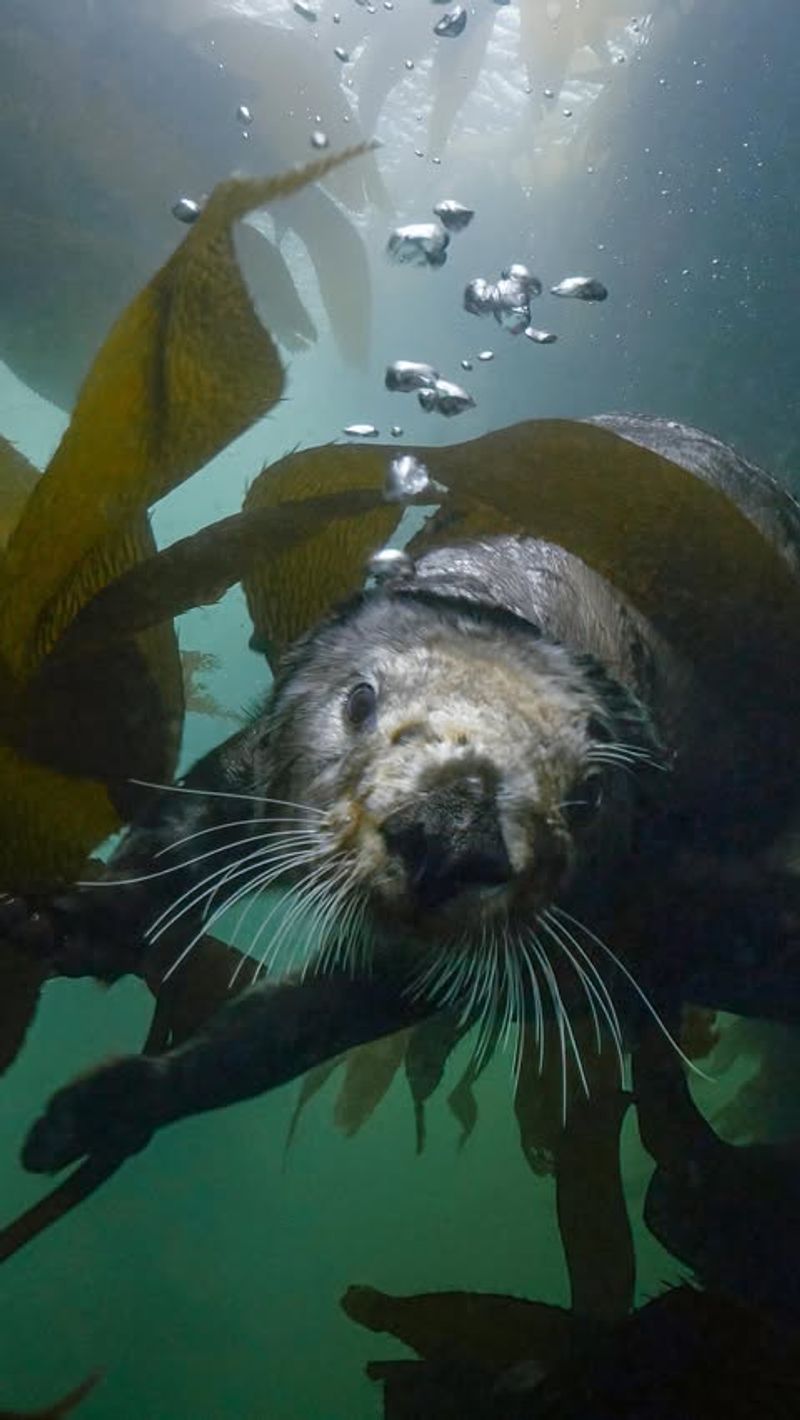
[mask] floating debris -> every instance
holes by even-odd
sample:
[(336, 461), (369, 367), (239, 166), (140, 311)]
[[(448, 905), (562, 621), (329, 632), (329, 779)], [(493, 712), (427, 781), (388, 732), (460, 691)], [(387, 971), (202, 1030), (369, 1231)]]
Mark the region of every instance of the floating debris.
[(551, 100), (555, 98), (555, 93), (553, 89), (549, 88), (545, 88), (543, 91), (543, 95), (546, 99)]
[(458, 232), (464, 230), (470, 223), (475, 215), (473, 210), (452, 199), (448, 199), (438, 202), (433, 209), (434, 213), (448, 231)]
[(439, 377), (439, 373), (430, 364), (401, 360), (397, 360), (387, 367), (385, 377), (385, 384), (387, 389), (397, 392), (411, 392), (420, 388), (434, 386)]
[(603, 283), (595, 278), (591, 278), (583, 276), (566, 277), (556, 285), (550, 288), (552, 294), (561, 297), (569, 297), (587, 301), (604, 301), (608, 295), (607, 289)]
[(487, 349), (478, 353), (477, 359), (481, 362), (488, 362), (494, 359), (494, 351)]
[(182, 196), (172, 205), (171, 211), (173, 216), (178, 220), (186, 224), (190, 224), (197, 220), (202, 210), (202, 205), (190, 198)]
[(573, 111), (569, 108), (564, 108), (562, 112), (565, 118), (571, 118), (573, 115)]
[(556, 334), (529, 326), (522, 332), (530, 340), (535, 343), (544, 345), (554, 343), (558, 340)]
[(252, 113), (249, 107), (245, 104), (241, 104), (237, 107), (236, 114), (236, 120), (244, 127), (249, 127), (252, 123)]
[(310, 140), (311, 146), (317, 149), (323, 149), (328, 147), (330, 141), (328, 136), (324, 131), (317, 129), (312, 132)]
[(350, 58), (350, 55), (348, 51), (342, 47), (338, 46), (334, 48), (334, 54), (337, 59), (344, 63), (349, 62)]
[(316, 22), (318, 18), (317, 11), (309, 4), (302, 0), (294, 0), (293, 7), (294, 11), (301, 17), (311, 22)]
[[(475, 401), (469, 393), (453, 382), (438, 378), (433, 390), (436, 401), (434, 407), (437, 411), (447, 417), (453, 416), (475, 406)], [(426, 392), (420, 390), (420, 394)]]
[(438, 486), (432, 483), (429, 472), (425, 464), (411, 454), (404, 454), (398, 456), (391, 461), (384, 485), (384, 496), (387, 501), (405, 501)]
[(368, 438), (378, 436), (379, 432), (378, 428), (372, 424), (364, 423), (355, 423), (347, 426), (343, 429), (343, 433), (348, 436)]
[(426, 412), (431, 412), (437, 407), (437, 396), (435, 388), (426, 388), (418, 390), (418, 399), (421, 406)]
[(467, 358), (463, 358), (460, 362), (461, 368), (466, 371), (470, 371), (474, 369), (473, 362)]
[(413, 70), (415, 66), (413, 59), (407, 58), (404, 62), (404, 66), (408, 71)]
[(434, 34), (440, 37), (459, 37), (463, 32), (467, 22), (467, 12), (464, 6), (456, 6), (453, 10), (446, 13), (436, 23), (433, 28)]
[(395, 438), (402, 437), (404, 431), (403, 430), (402, 426), (396, 425), (392, 425), (390, 428), (390, 435)]
[(366, 569), (368, 574), (380, 582), (401, 578), (407, 578), (412, 576), (414, 572), (414, 562), (410, 555), (401, 549), (383, 548), (371, 555), (368, 559)]
[(437, 223), (416, 223), (397, 228), (391, 233), (387, 245), (387, 253), (396, 263), (403, 264), (442, 266), (446, 259), (446, 250), (449, 243), (449, 234)]

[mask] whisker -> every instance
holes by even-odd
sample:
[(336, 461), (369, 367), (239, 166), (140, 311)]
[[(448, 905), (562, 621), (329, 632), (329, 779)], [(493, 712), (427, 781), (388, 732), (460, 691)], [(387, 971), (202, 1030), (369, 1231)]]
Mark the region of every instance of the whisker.
[[(290, 866), (301, 867), (320, 859), (307, 873), (290, 886), (289, 892), (284, 892), (273, 902), (266, 915), (257, 927), (256, 932), (246, 951), (248, 957), (253, 958), (254, 949), (276, 914), (284, 906), (291, 891), (302, 892), (306, 885), (315, 881), (323, 875), (327, 866), (322, 852), (315, 855), (308, 855)], [(277, 873), (273, 868), (254, 881), (237, 890), (237, 899), (244, 893), (252, 894), (250, 906), (256, 906), (261, 899), (260, 894), (280, 878), (284, 869)], [(255, 975), (254, 980), (261, 973), (262, 962)]]
[[(270, 851), (263, 851), (260, 862), (266, 864), (282, 863), (282, 871), (288, 871), (297, 866), (302, 866), (323, 854), (327, 849), (317, 833), (293, 841), (283, 842)], [(203, 912), (206, 919), (212, 908), (216, 894), (224, 889), (226, 885), (240, 875), (237, 871), (243, 859), (230, 866), (228, 873), (219, 880), (213, 889), (205, 895), (209, 898)], [(247, 904), (235, 925), (231, 938), (232, 945), (236, 944), (241, 924), (252, 904)], [(242, 895), (240, 889), (227, 902), (228, 907)], [(246, 883), (243, 891), (247, 893), (251, 888)], [(252, 886), (260, 885), (260, 879), (256, 879)]]
[(531, 959), (526, 940), (521, 936), (518, 943), (523, 963), (527, 970), (530, 980), (534, 1006), (534, 1036), (538, 1051), (538, 1075), (542, 1075), (544, 1063), (545, 1045), (544, 1016), (541, 992), (534, 964)]
[[(232, 944), (237, 944), (239, 932), (248, 913), (262, 901), (263, 892), (277, 882), (286, 870), (283, 866), (277, 870), (273, 869), (247, 882), (226, 900), (222, 910), (227, 911), (244, 897), (249, 898), (235, 925), (232, 935)], [(259, 925), (254, 939), (241, 957), (231, 978), (229, 986), (234, 985), (247, 960), (252, 960), (253, 946), (285, 900), (286, 892), (272, 904), (266, 917)], [(309, 858), (305, 856), (289, 867), (302, 866), (308, 862)], [(260, 970), (260, 966), (254, 974), (253, 981), (257, 980)], [(299, 879), (299, 886), (308, 879)]]
[[(619, 1019), (613, 999), (596, 965), (566, 924), (553, 916), (553, 911), (549, 909), (542, 915), (548, 919), (551, 930), (556, 930), (569, 941), (582, 960), (589, 974), (587, 984), (593, 987), (595, 997), (608, 1023), (618, 1056), (620, 1071), (621, 1086), (625, 1088), (624, 1053), (623, 1038)], [(566, 950), (562, 941), (562, 950)], [(576, 971), (579, 965), (575, 961)]]
[[(216, 891), (216, 887), (208, 887), (204, 892), (205, 884), (213, 884), (218, 878), (223, 883), (241, 874), (244, 865), (258, 858), (263, 862), (273, 861), (283, 856), (287, 856), (286, 847), (297, 847), (294, 843), (284, 846), (277, 841), (276, 835), (262, 835), (272, 844), (271, 851), (262, 847), (238, 858), (235, 864), (224, 863), (198, 882), (194, 882), (177, 897), (171, 901), (153, 921), (147, 931), (147, 939), (153, 942), (210, 893)], [(211, 855), (220, 850), (212, 850), (207, 854), (201, 855), (196, 861)], [(309, 849), (319, 841), (309, 836)], [(242, 844), (252, 843), (255, 838), (249, 837)], [(224, 847), (229, 850), (236, 846), (228, 844)], [(181, 903), (186, 904), (175, 912)], [(177, 866), (190, 866), (186, 863)]]
[[(338, 865), (333, 873), (328, 875), (305, 897), (291, 923), (283, 922), (277, 936), (285, 938), (292, 928), (296, 933), (283, 971), (292, 971), (299, 953), (306, 952), (301, 974), (303, 979), (312, 966), (316, 972), (316, 960), (326, 931), (342, 900), (352, 876), (352, 867), (346, 861)], [(338, 962), (342, 947), (341, 940), (334, 936), (335, 949), (334, 966)], [(302, 943), (299, 936), (301, 929), (305, 938)], [(276, 948), (274, 959), (279, 955)]]
[(337, 895), (337, 903), (344, 903), (341, 919), (336, 924), (335, 933), (330, 933), (326, 938), (326, 929), (323, 929), (321, 950), (316, 962), (316, 970), (319, 975), (324, 975), (335, 969), (340, 953), (345, 964), (345, 970), (352, 975), (356, 975), (357, 955), (357, 948), (360, 943), (353, 942), (353, 928), (359, 913), (365, 908), (366, 904), (352, 889), (355, 883), (355, 875), (352, 873), (350, 881), (345, 883)]
[(314, 957), (309, 955), (302, 974), (304, 978), (310, 966), (314, 965), (315, 971), (321, 974), (320, 962), (330, 943), (334, 946), (334, 966), (341, 958), (343, 969), (347, 972), (350, 961), (349, 950), (349, 939), (344, 930), (344, 923), (351, 914), (353, 902), (350, 893), (355, 880), (354, 870), (351, 864), (339, 885), (332, 889), (328, 906), (324, 907), (316, 928), (318, 941), (316, 950), (318, 955)]
[(586, 757), (588, 764), (604, 764), (633, 767), (643, 765), (662, 772), (668, 772), (670, 766), (647, 751), (641, 751), (631, 747), (619, 747), (604, 745), (602, 747), (590, 749)]
[[(101, 888), (110, 889), (148, 882), (191, 867), (207, 858), (229, 851), (238, 846), (267, 839), (282, 840), (285, 834), (264, 834), (262, 835), (249, 835), (245, 838), (224, 844), (188, 859), (184, 859), (165, 868), (127, 878), (113, 878), (90, 880), (78, 880), (75, 885), (82, 888)], [(154, 857), (159, 857), (168, 849), (162, 849)], [(310, 838), (312, 830), (307, 830)]]
[(473, 948), (470, 954), (471, 960), (471, 969), (468, 976), (472, 983), (470, 993), (463, 1006), (460, 1017), (460, 1024), (466, 1026), (474, 1017), (478, 994), (484, 981), (486, 945), (486, 923), (482, 922), (481, 942), (478, 948)]
[(537, 934), (534, 934), (534, 941), (545, 975), (554, 1005), (560, 1038), (562, 1065), (562, 1123), (566, 1125), (567, 1111), (567, 1084), (565, 1031), (569, 1041), (586, 1099), (590, 1099), (590, 1091), (578, 1045), (572, 1026), (569, 1014), (566, 1010), (560, 993), (556, 976), (546, 951)]
[[(196, 945), (208, 931), (244, 894), (252, 890), (254, 882), (250, 878), (245, 886), (239, 889), (236, 894), (224, 901), (209, 917), (204, 919), (200, 927), (183, 949), (164, 975), (163, 981), (167, 981), (190, 955)], [(280, 876), (286, 870), (282, 863), (268, 877), (271, 881)], [(168, 928), (172, 923), (160, 930), (159, 935)], [(234, 974), (234, 980), (242, 963)]]
[[(250, 906), (256, 905), (261, 899), (261, 894), (281, 877), (283, 871), (274, 869), (248, 882), (237, 890), (218, 910), (221, 915), (244, 896), (252, 895)], [(234, 985), (247, 960), (253, 960), (253, 949), (274, 916), (287, 898), (284, 892), (272, 905), (257, 929), (255, 937), (239, 960), (230, 980), (229, 988)], [(301, 888), (303, 884), (318, 877), (323, 870), (323, 865), (319, 865), (297, 883), (296, 887)], [(255, 970), (252, 979), (253, 984), (262, 972), (263, 958)]]
[(345, 943), (342, 959), (343, 969), (354, 977), (360, 974), (370, 974), (372, 969), (374, 948), (374, 937), (371, 925), (367, 922), (368, 900), (361, 890), (358, 881), (354, 878), (348, 889), (352, 905), (346, 909), (345, 917), (339, 928)]
[(502, 956), (503, 976), (503, 1014), (502, 1031), (499, 1038), (502, 1051), (507, 1049), (513, 1027), (513, 1009), (515, 1002), (513, 983), (514, 965), (513, 950), (509, 932), (505, 925), (498, 947), (498, 954)]
[[(490, 946), (486, 954), (490, 965), (481, 984), (486, 986), (483, 1009), (478, 1024), (478, 1033), (473, 1054), (476, 1067), (482, 1067), (490, 1057), (497, 1042), (498, 1032), (497, 1020), (499, 1000), (498, 979), (499, 953), (494, 928), (492, 930)], [(485, 951), (485, 933), (481, 951)]]
[[(301, 826), (296, 816), (284, 815), (286, 816), (255, 816), (239, 820), (228, 821), (201, 829), (177, 839), (160, 849), (154, 856), (159, 858), (191, 841), (204, 836), (225, 831), (242, 826), (266, 824), (294, 824), (298, 832), (309, 832), (308, 826)], [(316, 825), (314, 831), (319, 831)]]
[(666, 1039), (670, 1043), (686, 1066), (701, 1078), (709, 1082), (715, 1082), (714, 1077), (709, 1075), (689, 1059), (636, 979), (617, 955), (588, 927), (563, 909), (553, 907), (552, 911), (560, 918), (564, 918), (582, 932), (603, 951), (620, 971), (635, 991)]
[[(263, 835), (273, 845), (260, 851), (264, 863), (277, 861), (281, 854), (285, 854), (287, 869), (298, 863), (317, 856), (326, 851), (324, 837), (315, 829), (302, 834), (285, 834)], [(213, 907), (217, 893), (223, 890), (227, 883), (240, 875), (239, 870), (240, 864), (247, 862), (254, 855), (246, 855), (230, 865), (223, 874), (219, 876), (217, 883), (203, 894), (207, 899), (203, 916), (207, 918)]]
[(545, 911), (540, 916), (538, 924), (547, 933), (570, 962), (584, 988), (593, 1023), (595, 1035), (596, 1053), (600, 1054), (602, 1050), (602, 1036), (599, 1019), (593, 993), (589, 988), (585, 974), (577, 961), (561, 939)]
[(198, 789), (183, 785), (157, 783), (137, 778), (130, 778), (127, 782), (143, 787), (166, 792), (204, 797), (218, 797), (241, 800), (262, 804), (269, 804), (300, 809), (307, 812), (324, 816), (325, 811), (315, 806), (262, 795), (247, 794), (240, 792)]
[[(328, 876), (331, 865), (336, 860), (328, 857), (326, 861), (319, 865), (296, 884), (291, 885), (293, 892), (297, 894), (297, 901), (291, 905), (274, 938), (267, 945), (260, 959), (256, 976), (270, 973), (275, 965), (283, 939), (318, 895), (328, 890), (330, 886)], [(277, 903), (258, 930), (250, 948), (250, 953), (253, 954), (258, 942), (265, 931), (278, 905)]]

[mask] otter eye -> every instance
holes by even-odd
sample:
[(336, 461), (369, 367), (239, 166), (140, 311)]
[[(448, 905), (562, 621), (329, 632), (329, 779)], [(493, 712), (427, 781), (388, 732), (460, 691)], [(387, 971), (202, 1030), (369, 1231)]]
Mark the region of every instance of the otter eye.
[(587, 827), (597, 815), (603, 802), (603, 784), (600, 775), (593, 775), (586, 779), (581, 785), (577, 786), (573, 797), (564, 806), (569, 828), (580, 829)]
[(345, 704), (345, 716), (348, 722), (353, 728), (360, 729), (374, 721), (377, 709), (377, 695), (373, 686), (366, 682), (360, 682), (352, 688), (348, 694)]

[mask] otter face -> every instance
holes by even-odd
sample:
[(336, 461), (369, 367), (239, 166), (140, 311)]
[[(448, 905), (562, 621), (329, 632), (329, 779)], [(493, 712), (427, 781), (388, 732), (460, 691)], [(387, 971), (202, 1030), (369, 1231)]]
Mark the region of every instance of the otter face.
[(640, 752), (630, 723), (618, 724), (620, 703), (630, 712), (632, 703), (592, 664), (538, 638), (534, 628), (506, 614), (376, 594), (363, 600), (356, 612), (323, 628), (293, 653), (275, 693), (262, 776), (269, 794), (307, 808), (295, 811), (319, 837), (318, 857), (327, 858), (343, 896), (356, 895), (377, 937), (421, 944), (478, 941), (496, 923), (525, 926), (586, 874), (603, 875), (620, 862), (630, 837), (635, 781), (625, 772)]

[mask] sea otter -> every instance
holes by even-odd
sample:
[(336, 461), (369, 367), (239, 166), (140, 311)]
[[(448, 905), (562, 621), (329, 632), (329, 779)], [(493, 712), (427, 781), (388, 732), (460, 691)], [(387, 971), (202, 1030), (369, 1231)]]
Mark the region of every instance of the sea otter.
[[(667, 1017), (685, 997), (742, 1010), (761, 968), (794, 931), (795, 887), (776, 846), (790, 830), (794, 788), (783, 771), (799, 752), (792, 724), (750, 695), (746, 712), (612, 584), (559, 545), (528, 537), (495, 536), (435, 546), (334, 612), (288, 650), (265, 706), (250, 724), (155, 801), (112, 859), (120, 886), (77, 890), (52, 907), (50, 927), (62, 963), (101, 961), (108, 937), (128, 941), (133, 963), (144, 939), (184, 928), (180, 958), (224, 905), (239, 904), (252, 918), (251, 949), (287, 974), (248, 989), (191, 1041), (161, 1056), (132, 1058), (106, 1065), (57, 1094), (28, 1137), (22, 1159), (30, 1169), (48, 1171), (86, 1155), (121, 1154), (141, 1148), (162, 1123), (259, 1092), (338, 1052), (446, 1008), (482, 1023), (484, 1045), (528, 1017), (541, 1034), (545, 1017), (556, 1019), (564, 1051), (574, 1050), (569, 1013), (579, 1000), (622, 1057), (635, 1006)], [(608, 415), (598, 422), (684, 467), (730, 497), (796, 575), (800, 558), (800, 509), (774, 481), (719, 442), (671, 421)], [(249, 907), (252, 894), (283, 881), (293, 884), (296, 903), (279, 923)], [(633, 970), (620, 956), (615, 929), (633, 916), (648, 948)], [(285, 955), (289, 940), (300, 943), (303, 959)], [(754, 1009), (771, 1011), (767, 989)]]

